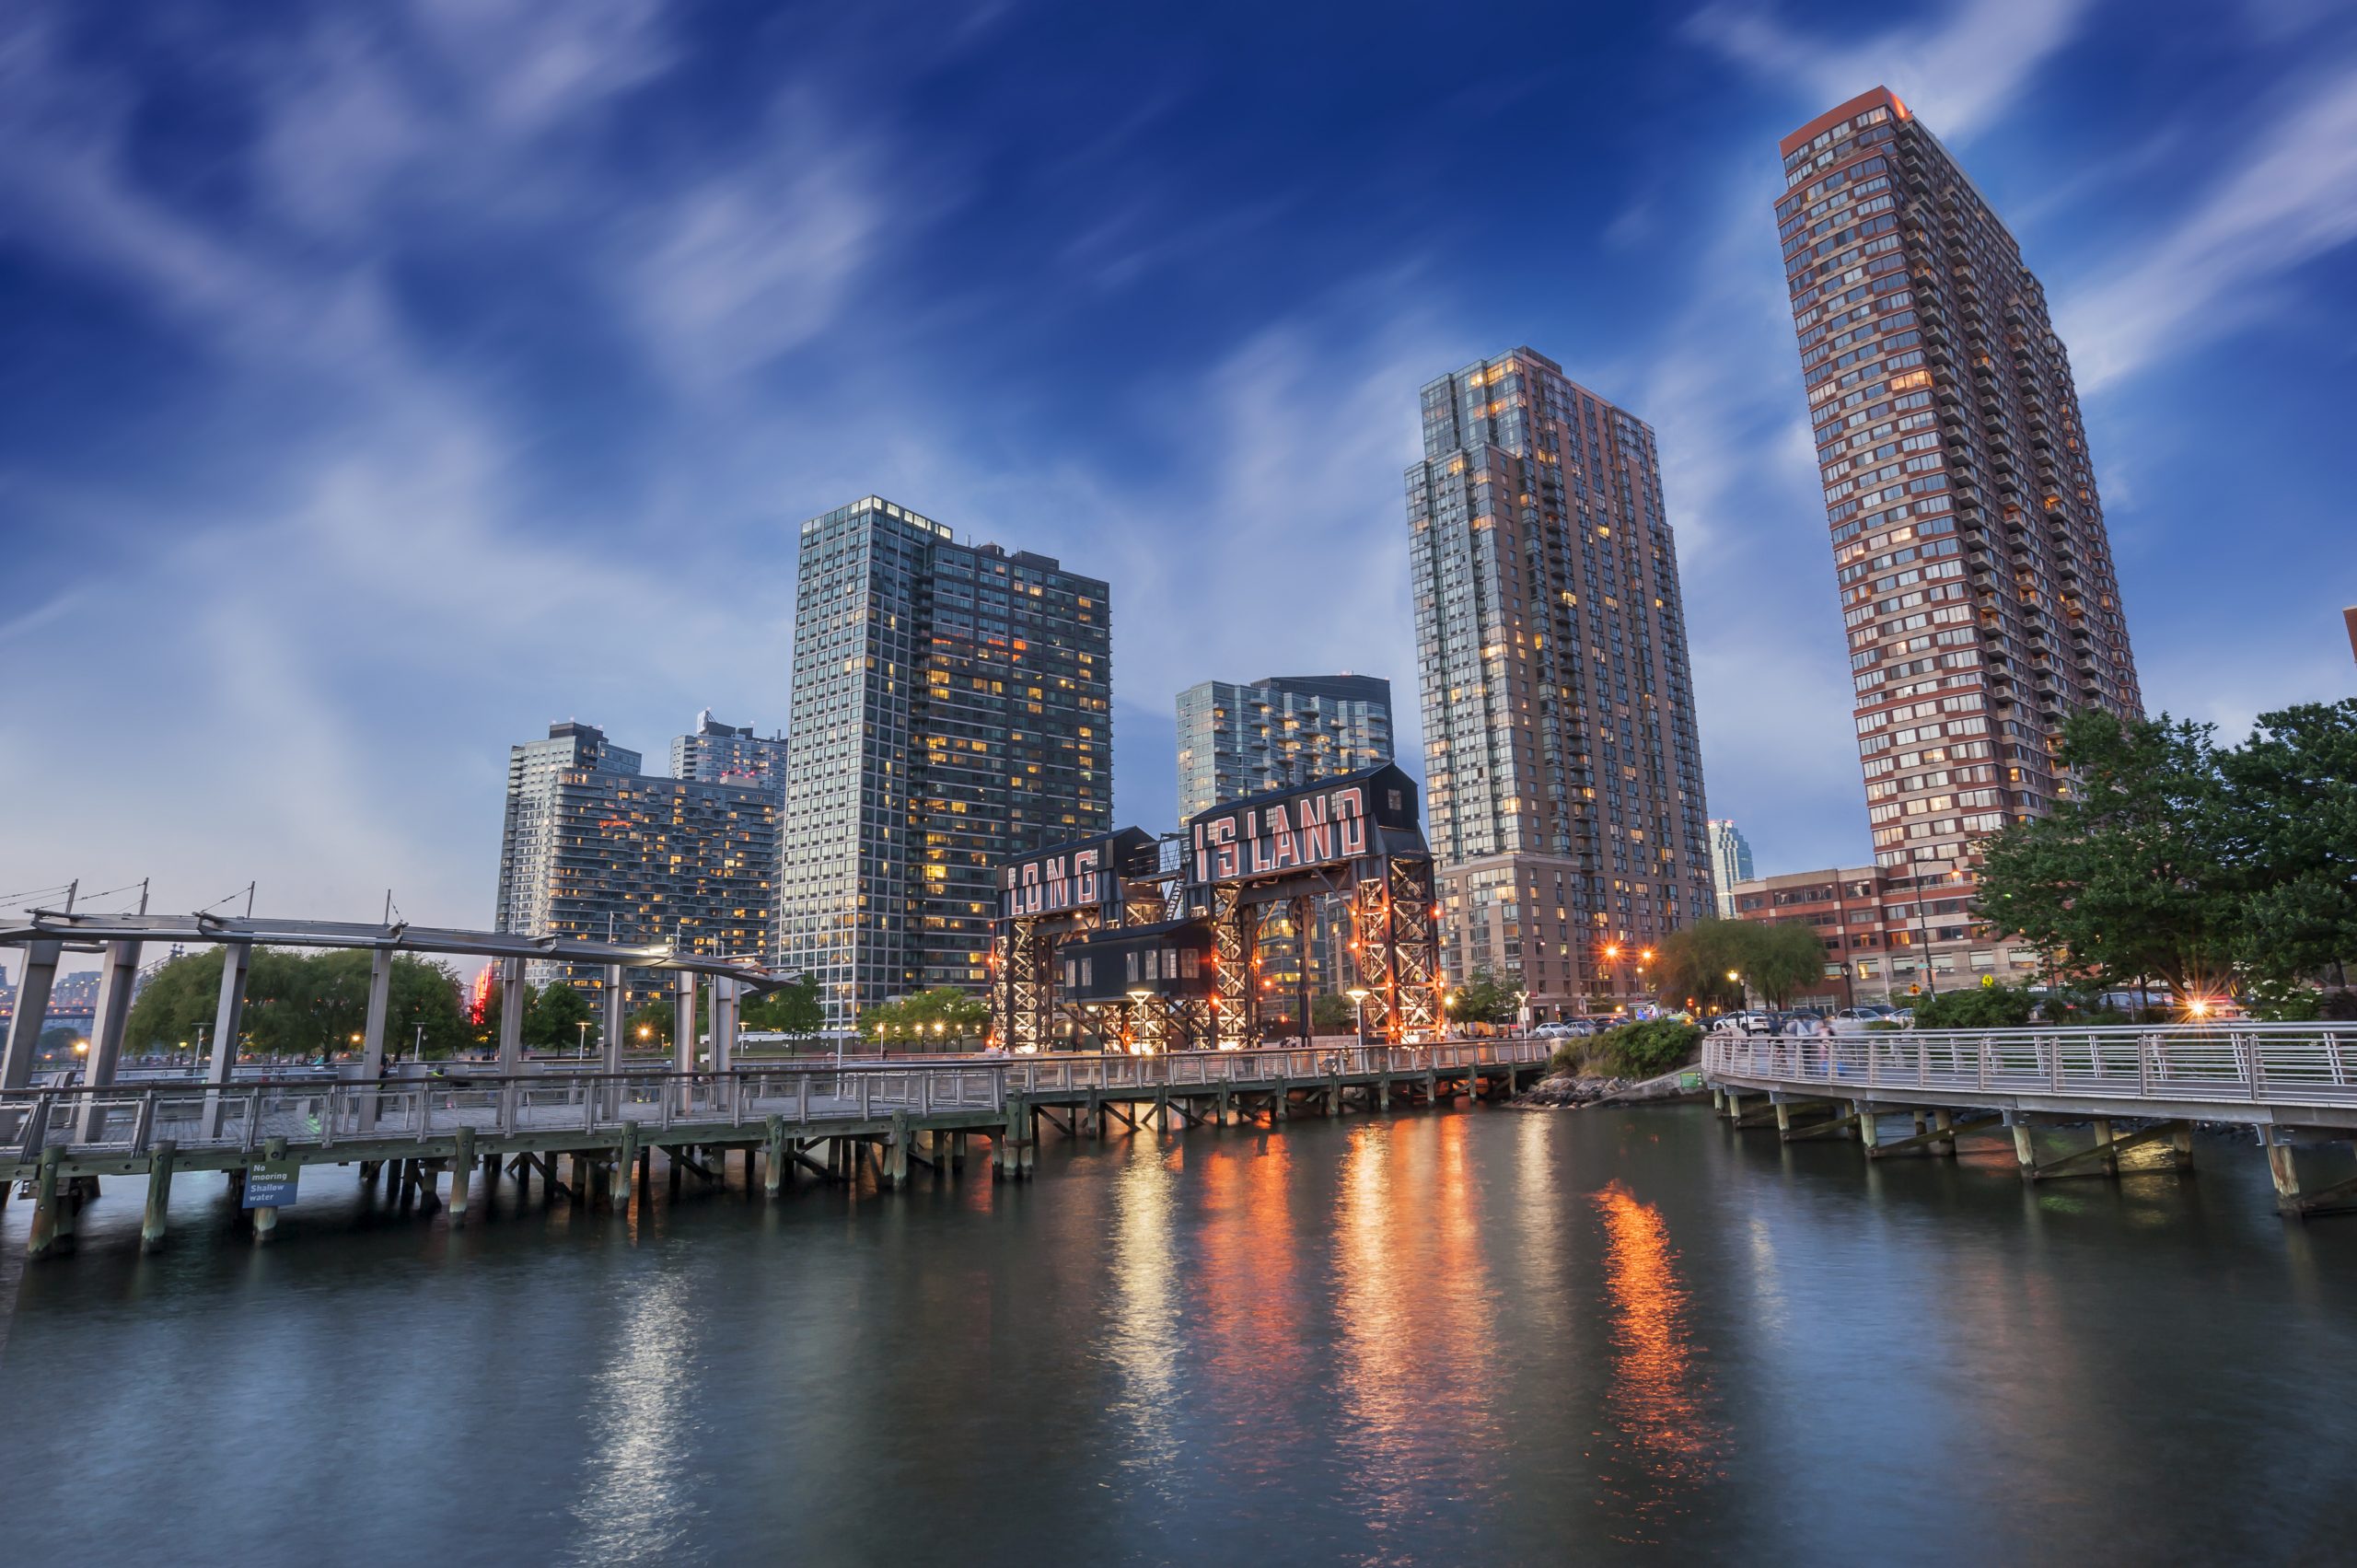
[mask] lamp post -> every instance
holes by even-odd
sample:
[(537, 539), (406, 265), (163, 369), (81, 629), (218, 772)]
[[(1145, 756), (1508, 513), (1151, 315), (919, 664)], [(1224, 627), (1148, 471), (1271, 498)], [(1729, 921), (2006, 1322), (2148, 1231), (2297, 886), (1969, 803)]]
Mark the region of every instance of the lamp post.
[[(1358, 1045), (1363, 1049), (1366, 1043), (1364, 1004), (1370, 992), (1364, 987), (1354, 986), (1348, 989), (1345, 993), (1353, 1002), (1356, 1016), (1356, 1030)], [(1444, 1018), (1444, 1034), (1446, 1031), (1446, 1022)], [(1444, 1000), (1444, 1012), (1446, 1009), (1446, 1000)]]
[(587, 1020), (579, 1020), (576, 1025), (577, 1032), (577, 1054), (579, 1058), (586, 1061), (586, 1031), (587, 1025)]

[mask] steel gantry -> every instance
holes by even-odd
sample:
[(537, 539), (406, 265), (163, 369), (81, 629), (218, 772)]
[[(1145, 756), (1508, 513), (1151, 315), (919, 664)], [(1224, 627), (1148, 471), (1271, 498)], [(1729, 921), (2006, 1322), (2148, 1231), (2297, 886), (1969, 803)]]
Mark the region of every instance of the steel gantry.
[(997, 873), (1000, 904), (992, 963), (994, 1040), (1019, 1053), (1051, 1048), (1060, 1013), (1076, 1040), (1090, 1033), (1141, 1052), (1209, 1042), (1229, 1051), (1260, 1044), (1264, 1031), (1262, 958), (1269, 939), (1283, 932), (1299, 956), (1291, 1014), (1301, 1035), (1311, 1033), (1310, 946), (1318, 909), (1340, 902), (1352, 912), (1353, 989), (1367, 992), (1363, 1013), (1371, 1040), (1399, 1045), (1440, 1038), (1442, 985), (1432, 858), (1420, 831), (1417, 785), (1398, 767), (1389, 765), (1241, 799), (1191, 818), (1168, 865), (1152, 837), (1136, 829), (1026, 854), (1003, 864)]

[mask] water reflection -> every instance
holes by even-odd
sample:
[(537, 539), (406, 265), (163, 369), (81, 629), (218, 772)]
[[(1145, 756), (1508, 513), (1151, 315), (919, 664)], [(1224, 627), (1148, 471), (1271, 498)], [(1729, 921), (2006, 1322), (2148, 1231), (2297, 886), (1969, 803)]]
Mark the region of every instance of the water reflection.
[(1616, 1539), (1634, 1544), (1654, 1544), (1661, 1520), (1694, 1506), (1689, 1489), (1714, 1477), (1724, 1437), (1710, 1417), (1708, 1384), (1697, 1365), (1687, 1323), (1688, 1295), (1676, 1272), (1676, 1256), (1658, 1209), (1638, 1201), (1616, 1179), (1594, 1196), (1606, 1236), (1605, 1283), (1611, 1318), (1612, 1376), (1606, 1396), (1612, 1457), (1606, 1481), (1619, 1502)]
[(1112, 1295), (1104, 1353), (1118, 1373), (1119, 1394), (1112, 1407), (1127, 1428), (1129, 1442), (1120, 1464), (1155, 1491), (1167, 1493), (1167, 1476), (1178, 1448), (1171, 1428), (1177, 1408), (1180, 1331), (1173, 1244), (1177, 1152), (1165, 1157), (1134, 1157), (1115, 1175), (1110, 1281)]
[(657, 1275), (644, 1285), (628, 1310), (615, 1360), (597, 1374), (588, 1391), (587, 1471), (572, 1510), (578, 1529), (570, 1551), (574, 1560), (592, 1563), (651, 1560), (679, 1550), (694, 1516), (691, 1495), (695, 1459), (684, 1402), (694, 1385), (695, 1329), (685, 1275)]

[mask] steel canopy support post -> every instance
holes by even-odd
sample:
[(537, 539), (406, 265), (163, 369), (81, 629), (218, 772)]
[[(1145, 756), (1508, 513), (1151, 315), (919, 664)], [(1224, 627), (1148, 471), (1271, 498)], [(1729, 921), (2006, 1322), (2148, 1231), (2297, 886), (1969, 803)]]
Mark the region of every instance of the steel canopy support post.
[(391, 948), (380, 948), (373, 955), (364, 1032), (361, 1076), (365, 1087), (360, 1097), (359, 1125), (363, 1132), (376, 1129), (379, 1098), (375, 1086), (382, 1075), (389, 1007), (389, 991), (394, 956)]
[(622, 965), (607, 965), (602, 998), (601, 1069), (608, 1073), (620, 1073), (623, 1067), (625, 989)]
[(141, 944), (134, 939), (108, 943), (95, 1009), (92, 1031), (84, 1083), (91, 1087), (113, 1084), (137, 978)]
[(513, 1075), (520, 1070), (522, 1045), (521, 1038), (527, 1004), (524, 961), (520, 956), (502, 958), (500, 1037), (498, 1046), (498, 1066), (502, 1075)]
[(725, 1074), (731, 1069), (737, 1031), (737, 982), (731, 978), (715, 976), (711, 981), (711, 1040), (712, 1072)]
[(679, 970), (674, 976), (674, 1071), (683, 1074), (693, 1072), (696, 1051), (697, 977), (693, 971)]
[(219, 1091), (233, 1079), (251, 955), (251, 942), (240, 941), (223, 945), (224, 960), (206, 1080), (209, 1086), (204, 1122), (208, 1136), (218, 1136), (225, 1109)]
[(36, 940), (24, 944), (25, 956), (5, 1054), (0, 1056), (0, 1089), (21, 1089), (29, 1086), (35, 1049), (45, 1023), (48, 1004), (63, 949), (62, 941)]

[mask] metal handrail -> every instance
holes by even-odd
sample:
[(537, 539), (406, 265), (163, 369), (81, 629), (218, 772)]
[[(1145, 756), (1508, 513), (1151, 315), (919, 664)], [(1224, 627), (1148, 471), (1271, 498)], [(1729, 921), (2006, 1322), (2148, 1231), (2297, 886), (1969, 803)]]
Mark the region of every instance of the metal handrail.
[(1546, 1040), (1492, 1040), (1412, 1046), (1357, 1045), (1137, 1055), (1051, 1055), (848, 1063), (753, 1064), (723, 1072), (466, 1073), (437, 1078), (238, 1080), (227, 1086), (186, 1078), (0, 1091), (0, 1159), (33, 1164), (52, 1143), (94, 1153), (140, 1155), (166, 1138), (181, 1150), (255, 1148), (273, 1137), (322, 1147), (354, 1139), (428, 1141), (465, 1126), (502, 1137), (540, 1131), (620, 1133), (628, 1122), (720, 1121), (739, 1126), (778, 1115), (800, 1127), (912, 1110), (1004, 1109), (1010, 1095), (1097, 1087), (1129, 1092), (1434, 1071), (1544, 1061), (1553, 1049)]
[(1705, 1074), (1780, 1084), (1860, 1089), (1962, 1090), (2120, 1102), (2136, 1100), (2283, 1106), (2357, 1106), (2357, 1087), (2347, 1070), (2348, 1052), (2357, 1045), (2357, 1024), (2231, 1023), (2168, 1026), (2104, 1026), (1895, 1031), (1840, 1036), (1708, 1037), (1703, 1044)]

